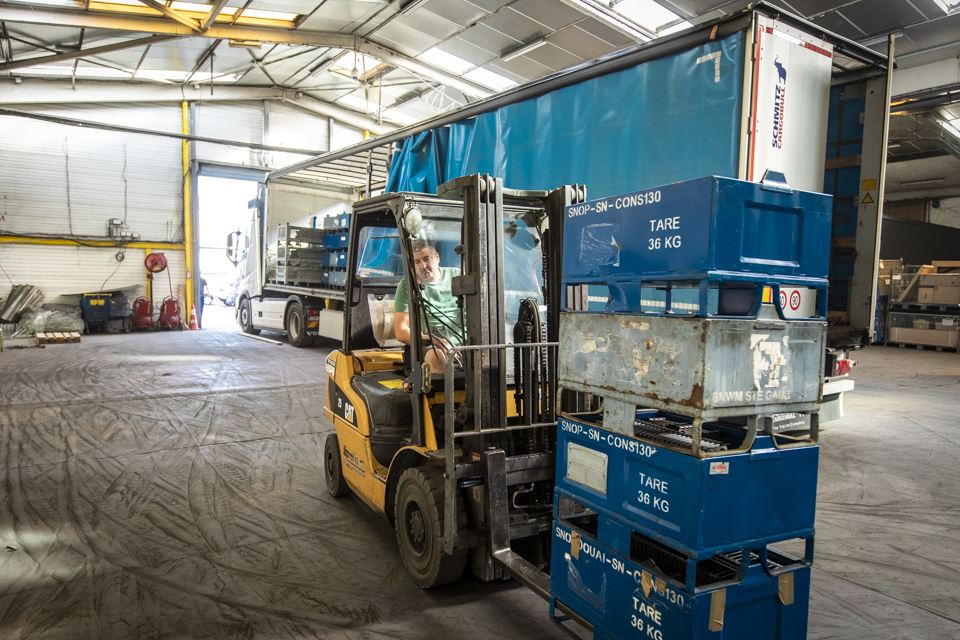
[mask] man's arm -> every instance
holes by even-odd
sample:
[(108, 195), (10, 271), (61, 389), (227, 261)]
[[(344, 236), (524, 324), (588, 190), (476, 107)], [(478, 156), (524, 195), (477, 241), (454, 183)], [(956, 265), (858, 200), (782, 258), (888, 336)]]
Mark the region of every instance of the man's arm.
[(410, 327), (409, 314), (401, 311), (394, 311), (394, 331), (396, 339), (406, 344), (410, 344)]

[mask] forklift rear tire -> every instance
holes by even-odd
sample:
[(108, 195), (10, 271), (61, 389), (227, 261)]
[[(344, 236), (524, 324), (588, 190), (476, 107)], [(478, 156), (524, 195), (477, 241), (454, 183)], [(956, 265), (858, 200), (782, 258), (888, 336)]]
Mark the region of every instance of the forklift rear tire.
[(340, 449), (336, 433), (329, 433), (326, 439), (324, 450), (324, 468), (327, 487), (328, 491), (333, 498), (341, 498), (349, 495), (350, 490), (343, 475)]
[(258, 335), (261, 331), (253, 327), (252, 318), (252, 306), (249, 298), (245, 298), (242, 303), (239, 310), (238, 309), (240, 327), (243, 332), (252, 335)]
[(428, 589), (456, 581), (463, 573), (467, 558), (467, 550), (458, 550), (452, 555), (444, 554), (442, 547), (443, 515), (443, 475), (437, 470), (426, 467), (413, 467), (402, 473), (397, 484), (395, 506), (395, 528), (402, 561), (408, 574), (419, 588)]
[(285, 321), (285, 326), (289, 343), (293, 346), (299, 348), (306, 348), (312, 346), (314, 342), (314, 338), (305, 334), (305, 321), (303, 308), (301, 304), (297, 302), (293, 302), (287, 306)]

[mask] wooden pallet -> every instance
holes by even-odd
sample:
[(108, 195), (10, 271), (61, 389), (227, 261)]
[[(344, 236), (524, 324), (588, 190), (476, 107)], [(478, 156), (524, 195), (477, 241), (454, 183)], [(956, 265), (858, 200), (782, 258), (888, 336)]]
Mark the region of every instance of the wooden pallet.
[(931, 350), (941, 352), (945, 351), (952, 352), (956, 352), (959, 350), (955, 347), (913, 343), (888, 341), (886, 344), (891, 347), (895, 346), (901, 348), (914, 348), (918, 350)]
[(81, 340), (81, 334), (78, 332), (43, 332), (36, 335), (39, 344), (79, 343)]

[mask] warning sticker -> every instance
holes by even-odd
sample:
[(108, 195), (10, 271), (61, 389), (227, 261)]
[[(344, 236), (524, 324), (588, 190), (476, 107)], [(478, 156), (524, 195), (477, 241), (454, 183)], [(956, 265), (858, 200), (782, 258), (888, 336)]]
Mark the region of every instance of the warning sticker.
[(870, 193), (866, 193), (863, 197), (860, 202), (861, 205), (871, 204), (874, 203), (874, 200)]
[(709, 468), (709, 475), (725, 475), (729, 474), (729, 462), (718, 462), (711, 462)]

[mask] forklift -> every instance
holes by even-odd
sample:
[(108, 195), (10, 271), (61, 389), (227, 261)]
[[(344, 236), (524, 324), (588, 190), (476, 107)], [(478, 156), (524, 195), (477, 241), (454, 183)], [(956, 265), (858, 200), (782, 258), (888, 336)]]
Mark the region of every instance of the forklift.
[[(483, 581), (515, 577), (548, 599), (557, 409), (557, 357), (561, 288), (562, 218), (566, 207), (586, 201), (586, 187), (571, 184), (551, 191), (506, 190), (499, 178), (478, 174), (457, 178), (439, 187), (437, 196), (418, 193), (388, 193), (356, 204), (350, 230), (342, 348), (328, 355), (325, 414), (335, 428), (325, 441), (324, 466), (328, 491), (336, 498), (352, 493), (387, 518), (395, 530), (402, 563), (414, 583), (425, 589), (457, 581), (467, 566)], [(438, 251), (440, 267), (452, 270), (451, 290), (458, 304), (459, 323), (444, 319), (416, 282), (413, 242), (426, 242)], [(393, 333), (393, 299), (403, 278), (409, 293), (410, 345), (398, 342)], [(426, 356), (431, 344), (438, 344), (441, 332), (446, 346), (441, 371), (431, 367)]]

